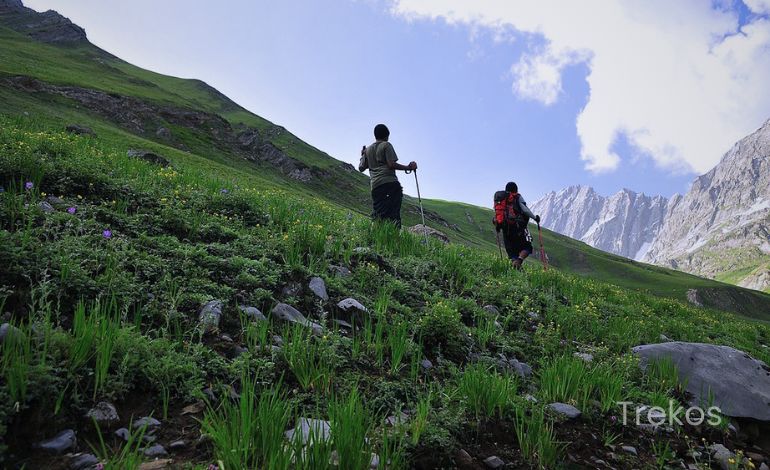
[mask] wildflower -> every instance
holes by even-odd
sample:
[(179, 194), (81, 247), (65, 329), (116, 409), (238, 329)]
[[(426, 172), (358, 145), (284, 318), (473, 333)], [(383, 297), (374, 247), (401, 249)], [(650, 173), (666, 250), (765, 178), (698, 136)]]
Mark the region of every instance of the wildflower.
[(34, 183), (30, 181), (27, 181), (24, 186), (27, 191), (32, 190), (34, 187)]
[(67, 208), (67, 212), (70, 214), (75, 214), (77, 210), (78, 209), (74, 206)]
[(112, 237), (112, 233), (111, 230), (107, 229), (106, 228), (103, 232), (103, 236), (105, 239), (109, 239)]
[(228, 194), (229, 192), (229, 190), (227, 189), (221, 189), (220, 192), (222, 194)]

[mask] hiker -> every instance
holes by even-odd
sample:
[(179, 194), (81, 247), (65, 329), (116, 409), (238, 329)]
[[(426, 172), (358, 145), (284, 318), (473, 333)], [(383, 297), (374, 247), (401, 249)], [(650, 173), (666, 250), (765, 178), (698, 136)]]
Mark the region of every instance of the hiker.
[(398, 158), (392, 144), (388, 142), (390, 132), (384, 124), (377, 124), (374, 129), (375, 142), (367, 147), (363, 147), (358, 171), (363, 172), (368, 169), (370, 173), (371, 191), (373, 206), (372, 219), (391, 221), (399, 228), (401, 227), (401, 207), (403, 195), (403, 191), (396, 175), (396, 170), (412, 171), (417, 169), (417, 164), (413, 161), (406, 166), (397, 163)]
[(517, 184), (513, 182), (508, 182), (504, 191), (497, 191), (494, 196), (495, 215), (493, 222), (498, 233), (502, 231), (506, 253), (516, 269), (520, 269), (524, 261), (533, 251), (532, 239), (528, 229), (529, 219), (533, 219), (539, 224), (540, 216), (535, 214), (528, 208), (524, 199), (518, 192)]

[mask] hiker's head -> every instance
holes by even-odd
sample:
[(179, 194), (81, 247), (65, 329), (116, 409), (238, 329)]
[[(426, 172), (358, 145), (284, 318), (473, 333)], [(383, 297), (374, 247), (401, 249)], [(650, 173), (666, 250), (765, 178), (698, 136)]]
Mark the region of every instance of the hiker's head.
[(382, 124), (377, 124), (374, 128), (374, 135), (376, 140), (387, 141), (389, 137), (390, 132), (386, 125)]
[(505, 187), (505, 191), (514, 193), (518, 192), (518, 188), (516, 183), (514, 182), (508, 182)]

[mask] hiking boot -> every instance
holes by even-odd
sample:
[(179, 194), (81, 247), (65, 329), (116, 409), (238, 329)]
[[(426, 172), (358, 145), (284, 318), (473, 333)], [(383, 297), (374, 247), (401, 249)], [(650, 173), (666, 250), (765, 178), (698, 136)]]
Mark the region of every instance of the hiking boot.
[(517, 258), (513, 260), (513, 265), (516, 270), (521, 270), (522, 268), (522, 260), (519, 258)]

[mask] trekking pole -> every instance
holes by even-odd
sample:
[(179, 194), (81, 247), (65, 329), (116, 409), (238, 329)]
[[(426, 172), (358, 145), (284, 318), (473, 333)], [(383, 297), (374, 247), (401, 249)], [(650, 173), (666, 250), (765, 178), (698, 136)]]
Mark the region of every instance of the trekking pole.
[(543, 264), (544, 270), (548, 270), (548, 265), (545, 253), (543, 246), (543, 241), (541, 228), (539, 222), (537, 222), (538, 231), (540, 248), (540, 257)]
[(422, 220), (423, 229), (425, 240), (426, 246), (428, 243), (428, 236), (427, 227), (425, 223), (425, 219), (423, 207), (422, 203), (421, 198), (419, 183), (417, 177), (417, 170), (416, 169), (412, 170), (407, 170), (406, 173), (413, 172), (415, 180), (418, 197), (419, 206)]

